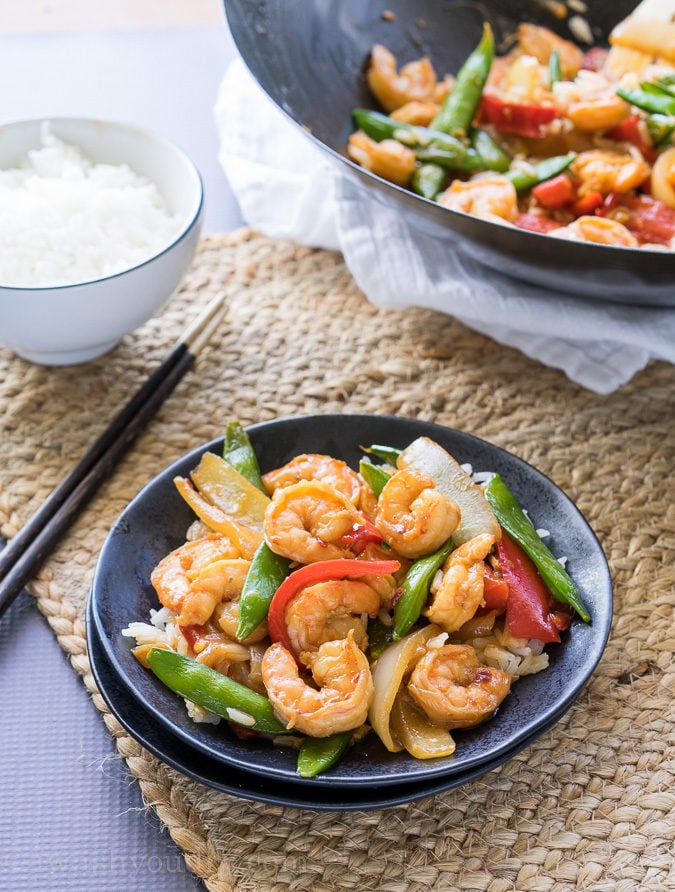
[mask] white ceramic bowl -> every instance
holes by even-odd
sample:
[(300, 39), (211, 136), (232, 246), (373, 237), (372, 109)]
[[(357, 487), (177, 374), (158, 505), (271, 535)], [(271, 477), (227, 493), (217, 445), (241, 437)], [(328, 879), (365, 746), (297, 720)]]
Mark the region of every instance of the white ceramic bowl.
[(146, 321), (162, 307), (179, 284), (192, 259), (200, 233), (203, 202), (203, 185), (197, 169), (183, 152), (166, 140), (134, 126), (100, 120), (73, 118), (55, 118), (14, 122), (0, 126), (0, 169), (16, 168), (30, 150), (41, 147), (41, 129), (47, 119), (50, 132), (65, 142), (75, 145), (95, 163), (126, 164), (136, 173), (152, 181), (162, 195), (170, 213), (179, 215), (183, 225), (172, 242), (142, 262), (120, 273), (76, 284), (50, 287), (17, 287), (0, 285), (0, 343), (30, 361), (47, 365), (77, 364), (92, 359), (108, 351), (124, 336)]

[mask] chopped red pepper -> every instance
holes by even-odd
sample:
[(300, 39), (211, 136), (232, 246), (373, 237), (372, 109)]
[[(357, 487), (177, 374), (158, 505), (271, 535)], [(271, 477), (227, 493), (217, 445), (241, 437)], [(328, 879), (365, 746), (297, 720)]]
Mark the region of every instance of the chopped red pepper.
[(639, 149), (640, 152), (648, 163), (653, 164), (657, 156), (642, 117), (638, 113), (629, 117), (617, 125), (606, 133), (607, 137), (613, 140), (629, 143)]
[(509, 594), (506, 609), (506, 624), (511, 635), (518, 638), (536, 639), (545, 643), (560, 642), (560, 631), (568, 628), (571, 621), (571, 613), (552, 597), (538, 573), (532, 561), (519, 546), (504, 532), (496, 547), (502, 573), (508, 584)]
[(574, 203), (572, 210), (576, 217), (593, 214), (597, 209), (601, 207), (604, 201), (604, 197), (601, 192), (594, 190), (589, 190)]
[(559, 209), (574, 202), (577, 197), (576, 189), (571, 179), (564, 172), (535, 186), (532, 190), (532, 196), (544, 207), (548, 209)]
[(601, 47), (593, 47), (585, 54), (582, 64), (583, 69), (599, 72), (605, 65), (609, 51), (607, 48)]
[(496, 610), (501, 613), (506, 609), (509, 591), (508, 584), (502, 575), (497, 575), (491, 566), (486, 563), (484, 577), (484, 590), (483, 595), (484, 607), (486, 611)]
[(479, 122), (490, 125), (501, 133), (537, 138), (544, 135), (546, 125), (559, 116), (559, 109), (553, 104), (539, 104), (524, 102), (512, 102), (504, 100), (495, 94), (483, 93), (479, 109)]
[(351, 530), (346, 533), (341, 539), (354, 555), (358, 556), (364, 551), (368, 544), (381, 544), (383, 541), (383, 536), (377, 528), (364, 514), (360, 523), (355, 523)]
[(562, 225), (548, 216), (529, 213), (520, 213), (515, 220), (515, 225), (520, 228), (529, 231), (539, 233), (548, 233), (554, 229), (558, 228)]
[(628, 196), (611, 193), (606, 199), (598, 214), (604, 216), (611, 214), (627, 227), (633, 234), (643, 242), (670, 245), (671, 241), (675, 235), (675, 210), (668, 207), (662, 202), (647, 195)]
[(373, 561), (341, 559), (316, 562), (302, 567), (290, 574), (277, 589), (270, 604), (268, 615), (269, 634), (272, 641), (280, 643), (294, 654), (294, 650), (288, 634), (285, 617), (286, 607), (293, 597), (306, 587), (319, 582), (336, 579), (355, 578), (368, 575), (386, 575), (395, 573), (400, 567), (400, 562), (395, 560), (387, 561)]

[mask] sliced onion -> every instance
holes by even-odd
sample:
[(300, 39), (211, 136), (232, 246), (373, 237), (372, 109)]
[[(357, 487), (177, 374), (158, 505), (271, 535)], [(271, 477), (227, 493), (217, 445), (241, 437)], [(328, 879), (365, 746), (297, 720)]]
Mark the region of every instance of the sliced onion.
[(393, 705), (405, 674), (424, 654), (427, 640), (442, 632), (438, 626), (432, 624), (406, 636), (398, 642), (389, 646), (378, 659), (373, 669), (374, 699), (369, 714), (370, 724), (390, 752), (400, 752), (404, 746), (391, 735), (390, 718)]
[(395, 700), (391, 715), (391, 725), (394, 732), (405, 748), (412, 756), (418, 759), (426, 759), (452, 755), (455, 750), (455, 743), (449, 731), (437, 725), (431, 724), (426, 716), (416, 705), (406, 691), (402, 689)]

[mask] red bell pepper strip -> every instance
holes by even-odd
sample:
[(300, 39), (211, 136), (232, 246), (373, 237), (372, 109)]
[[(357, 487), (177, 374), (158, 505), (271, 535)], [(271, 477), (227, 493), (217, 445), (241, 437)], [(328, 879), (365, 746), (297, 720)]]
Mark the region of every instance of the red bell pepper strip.
[(342, 559), (317, 562), (304, 566), (290, 574), (281, 584), (275, 593), (270, 604), (268, 619), (269, 636), (273, 642), (279, 642), (293, 654), (294, 650), (289, 636), (285, 618), (286, 607), (296, 594), (309, 585), (329, 580), (361, 577), (368, 575), (386, 575), (395, 573), (400, 567), (400, 561), (373, 561)]
[(512, 102), (505, 100), (494, 94), (484, 92), (479, 107), (479, 123), (491, 125), (497, 132), (535, 138), (540, 137), (544, 135), (546, 125), (559, 116), (559, 109), (553, 104), (539, 104), (524, 102)]
[(621, 222), (638, 238), (643, 242), (670, 245), (672, 239), (675, 235), (675, 211), (658, 200), (646, 195), (630, 196), (611, 193), (606, 199), (601, 209), (597, 213), (603, 217), (620, 207), (625, 212), (621, 216)]
[(535, 186), (532, 190), (532, 196), (544, 207), (548, 209), (560, 209), (574, 202), (577, 197), (576, 189), (570, 177), (563, 173)]
[(509, 592), (506, 608), (506, 624), (511, 635), (518, 638), (536, 639), (545, 643), (560, 642), (560, 631), (569, 627), (571, 620), (571, 611), (562, 609), (560, 604), (553, 599), (538, 573), (534, 564), (516, 542), (503, 532), (502, 539), (496, 545), (497, 552), (503, 577), (507, 581)]
[(379, 544), (383, 543), (383, 536), (374, 524), (364, 515), (362, 515), (362, 520), (355, 524), (342, 538), (342, 542), (357, 556), (363, 552), (367, 545), (372, 543)]
[(589, 190), (582, 195), (572, 206), (572, 211), (576, 217), (593, 214), (597, 209), (601, 207), (604, 201), (604, 197), (601, 192), (594, 190)]
[(532, 232), (545, 234), (561, 226), (562, 225), (548, 216), (529, 213), (522, 213), (517, 216), (514, 224), (519, 228)]
[(506, 609), (509, 592), (508, 582), (501, 576), (496, 575), (490, 564), (485, 563), (483, 598), (485, 611), (497, 610), (501, 613)]
[(636, 114), (629, 117), (617, 125), (606, 133), (607, 138), (618, 141), (629, 143), (637, 148), (649, 164), (653, 164), (656, 159), (657, 155), (650, 138), (643, 116)]

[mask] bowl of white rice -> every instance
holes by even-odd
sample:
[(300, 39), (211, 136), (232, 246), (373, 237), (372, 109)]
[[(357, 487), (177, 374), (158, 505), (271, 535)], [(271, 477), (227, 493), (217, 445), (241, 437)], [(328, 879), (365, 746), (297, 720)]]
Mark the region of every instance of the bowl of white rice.
[(204, 190), (198, 171), (186, 154), (165, 139), (132, 125), (82, 118), (52, 118), (0, 124), (0, 343), (29, 361), (47, 365), (77, 364), (100, 356), (161, 309), (181, 281), (193, 257), (200, 231)]

